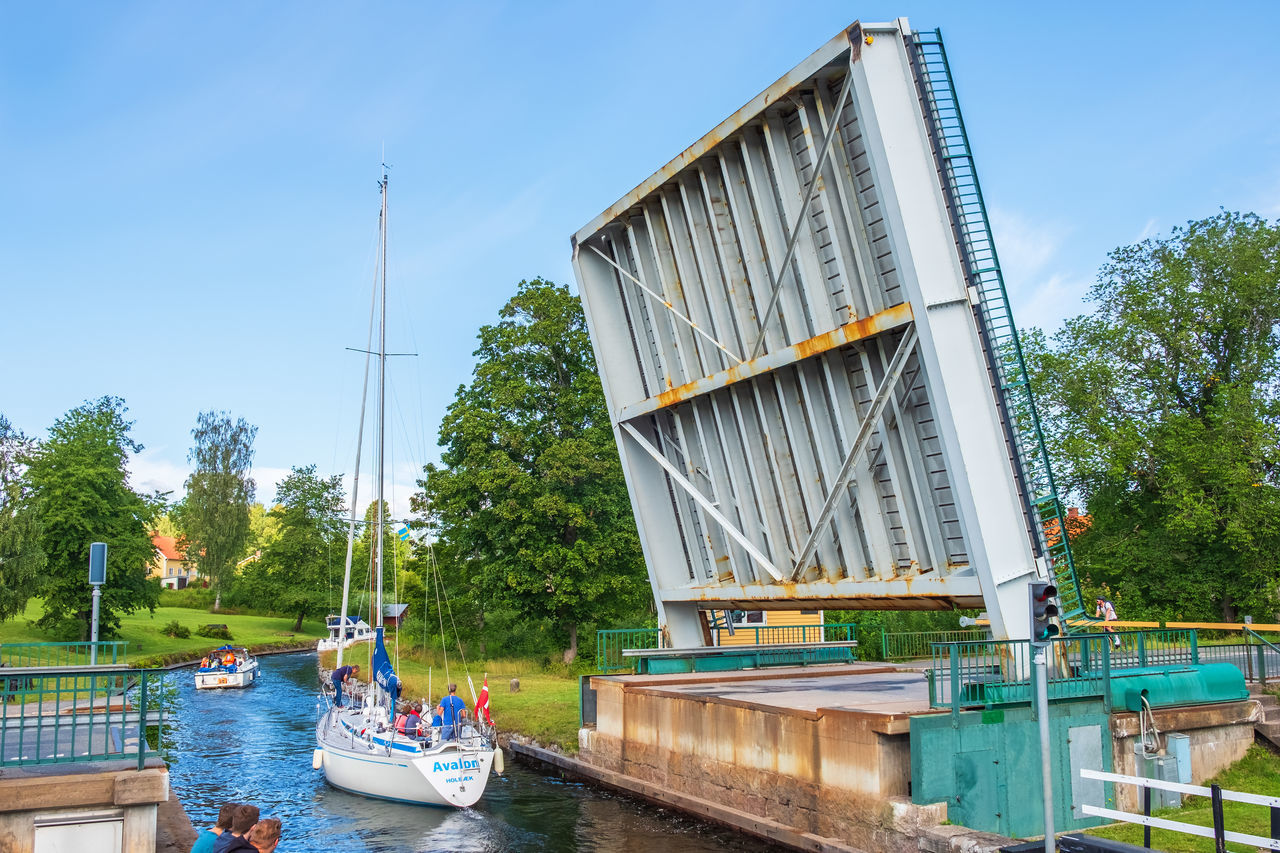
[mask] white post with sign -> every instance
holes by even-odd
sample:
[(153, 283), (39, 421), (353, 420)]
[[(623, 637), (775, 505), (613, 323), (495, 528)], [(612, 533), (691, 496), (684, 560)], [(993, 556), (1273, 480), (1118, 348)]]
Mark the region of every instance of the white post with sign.
[(102, 542), (93, 542), (90, 547), (89, 583), (93, 585), (90, 664), (95, 666), (97, 662), (97, 647), (99, 631), (99, 613), (101, 586), (105, 582), (107, 555), (107, 544)]

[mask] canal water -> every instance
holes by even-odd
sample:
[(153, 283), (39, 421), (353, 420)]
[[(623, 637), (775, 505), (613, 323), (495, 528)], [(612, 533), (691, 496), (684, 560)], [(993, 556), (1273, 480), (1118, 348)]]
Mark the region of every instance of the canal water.
[(174, 670), (176, 722), (168, 737), (171, 785), (198, 830), (213, 824), (220, 804), (230, 801), (258, 804), (262, 815), (281, 818), (284, 832), (280, 853), (321, 850), (418, 851), (661, 851), (665, 853), (724, 851), (764, 853), (778, 848), (715, 826), (598, 789), (540, 774), (507, 756), (505, 776), (491, 776), (483, 799), (471, 810), (451, 810), (405, 805), (364, 798), (331, 788), (310, 764), (315, 743), (317, 681), (315, 653), (263, 656), (261, 682), (245, 690), (195, 690), (191, 669)]

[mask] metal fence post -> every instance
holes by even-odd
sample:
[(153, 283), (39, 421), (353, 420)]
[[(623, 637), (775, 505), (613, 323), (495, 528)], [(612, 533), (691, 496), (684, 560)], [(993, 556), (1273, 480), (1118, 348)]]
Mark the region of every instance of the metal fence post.
[(147, 687), (148, 673), (143, 672), (139, 680), (139, 689), (140, 693), (139, 704), (138, 745), (138, 770), (144, 769), (146, 748)]
[(1194, 666), (1199, 664), (1199, 658), (1198, 635), (1196, 629), (1191, 629), (1189, 640), (1190, 646), (1191, 662)]
[(1138, 644), (1139, 667), (1147, 667), (1147, 659), (1145, 638), (1146, 638), (1145, 632), (1139, 631), (1137, 635)]
[[(1143, 812), (1144, 816), (1149, 818), (1151, 815), (1151, 787), (1143, 785)], [(1143, 834), (1144, 838), (1143, 845), (1145, 849), (1151, 849), (1151, 828), (1149, 824), (1144, 824)]]
[(1112, 710), (1112, 702), (1110, 686), (1111, 684), (1111, 657), (1112, 645), (1107, 637), (1104, 633), (1101, 643), (1102, 647), (1103, 695), (1104, 709), (1107, 714), (1110, 714)]
[(951, 704), (953, 719), (958, 716), (960, 692), (960, 656), (959, 644), (950, 644), (949, 648)]
[(1215, 849), (1215, 853), (1226, 853), (1223, 808), (1221, 789), (1219, 785), (1213, 784), (1211, 788), (1211, 800)]

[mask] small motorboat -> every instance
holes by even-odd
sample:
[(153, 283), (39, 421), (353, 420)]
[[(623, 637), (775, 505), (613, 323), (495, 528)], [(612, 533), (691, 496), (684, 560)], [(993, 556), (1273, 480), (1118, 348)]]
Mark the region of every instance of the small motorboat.
[(196, 689), (233, 688), (241, 688), (251, 686), (258, 679), (260, 672), (258, 660), (245, 648), (225, 645), (212, 651), (201, 663), (195, 674)]

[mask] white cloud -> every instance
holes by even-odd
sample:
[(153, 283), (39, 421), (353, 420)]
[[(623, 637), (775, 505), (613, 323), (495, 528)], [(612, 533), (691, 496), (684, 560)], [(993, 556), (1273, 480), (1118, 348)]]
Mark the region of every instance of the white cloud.
[(1158, 233), (1157, 220), (1151, 217), (1147, 222), (1137, 238), (1135, 242), (1140, 242), (1154, 236)]
[(991, 226), (1007, 287), (1039, 274), (1053, 258), (1068, 235), (1069, 227), (1035, 222), (1028, 218), (993, 206), (990, 211)]
[(263, 466), (256, 466), (252, 468), (251, 474), (255, 482), (255, 500), (269, 507), (274, 504), (276, 484), (290, 474), (290, 469), (277, 467)]
[[(410, 498), (418, 490), (416, 479), (421, 475), (412, 465), (408, 463), (396, 466), (388, 475), (385, 487), (385, 498), (389, 502), (392, 518), (405, 520), (411, 516)], [(255, 467), (252, 473), (257, 485), (256, 500), (269, 507), (275, 503), (275, 485), (290, 473), (290, 469), (273, 467)], [(360, 518), (374, 500), (374, 491), (376, 487), (369, 472), (365, 471), (361, 475), (358, 508)], [(343, 474), (342, 478), (345, 497), (349, 500), (352, 492), (352, 478), (350, 474)], [(320, 476), (330, 476), (319, 471)]]
[(165, 447), (145, 449), (133, 455), (129, 462), (130, 484), (137, 492), (148, 493), (153, 491), (170, 492), (169, 501), (177, 501), (184, 495), (184, 483), (190, 471), (185, 463), (179, 464), (165, 457)]
[[(992, 208), (990, 212), (993, 235), (1016, 324), (1021, 329), (1040, 327), (1050, 334), (1060, 327), (1064, 319), (1081, 312), (1083, 299), (1089, 288), (1089, 281), (1071, 267), (1062, 250), (1072, 232), (1071, 226), (1047, 221), (1041, 221), (1003, 209)], [(1154, 219), (1147, 227), (1154, 226)]]

